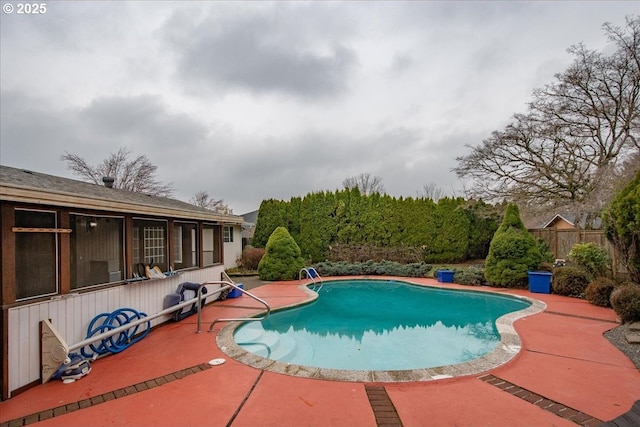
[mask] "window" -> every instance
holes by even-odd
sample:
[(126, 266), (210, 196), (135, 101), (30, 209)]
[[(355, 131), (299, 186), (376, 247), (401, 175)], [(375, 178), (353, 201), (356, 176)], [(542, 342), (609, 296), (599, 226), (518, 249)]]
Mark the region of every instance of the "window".
[(71, 289), (75, 289), (100, 284), (123, 281), (124, 261), (123, 238), (123, 219), (115, 217), (100, 217), (77, 214), (71, 214), (70, 219), (72, 231), (70, 240), (71, 252)]
[(157, 266), (163, 271), (167, 271), (168, 267), (167, 262), (167, 221), (150, 220), (134, 219), (132, 232), (133, 242), (133, 260), (134, 264), (140, 264)]
[(233, 242), (234, 240), (234, 232), (233, 227), (229, 226), (225, 226), (224, 229), (224, 242), (226, 243)]
[[(35, 231), (31, 232), (16, 232), (15, 241), (16, 271), (15, 269), (16, 300), (21, 300), (54, 294), (58, 293), (58, 271), (57, 267), (58, 253), (58, 238), (56, 232)], [(55, 228), (57, 223), (56, 213), (48, 211), (36, 211), (15, 209), (15, 227), (39, 229)]]
[(173, 240), (173, 262), (175, 270), (195, 267), (198, 265), (197, 252), (197, 224), (193, 223), (185, 223), (177, 222), (174, 225)]
[(203, 266), (211, 265), (222, 262), (221, 252), (220, 231), (221, 233), (220, 226), (214, 225), (204, 225), (202, 233), (203, 262)]

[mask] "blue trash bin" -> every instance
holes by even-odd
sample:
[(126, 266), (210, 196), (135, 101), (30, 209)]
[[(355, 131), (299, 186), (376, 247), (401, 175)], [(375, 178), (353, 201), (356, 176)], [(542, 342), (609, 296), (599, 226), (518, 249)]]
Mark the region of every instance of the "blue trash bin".
[(454, 279), (454, 271), (452, 270), (438, 270), (437, 273), (437, 278), (438, 282), (447, 283), (453, 283)]
[(551, 289), (551, 283), (552, 273), (547, 271), (529, 271), (528, 274), (529, 291), (533, 293), (540, 293), (549, 294)]

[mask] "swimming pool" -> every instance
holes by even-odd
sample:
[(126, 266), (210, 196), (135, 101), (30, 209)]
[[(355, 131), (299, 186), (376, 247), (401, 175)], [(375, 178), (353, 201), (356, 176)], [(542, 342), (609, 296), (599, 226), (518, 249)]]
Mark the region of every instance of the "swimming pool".
[(233, 329), (231, 340), (236, 345), (230, 345), (230, 339), (222, 340), (223, 350), (253, 366), (268, 366), (274, 370), (301, 376), (328, 376), (334, 379), (352, 379), (362, 373), (382, 381), (385, 375), (397, 378), (400, 372), (417, 374), (421, 379), (452, 376), (502, 363), (515, 355), (521, 346), (511, 324), (514, 319), (542, 310), (540, 305), (525, 299), (484, 292), (460, 291), (412, 285), (400, 281), (350, 280), (346, 281), (325, 282), (317, 300), (310, 304), (276, 312), (263, 321), (250, 322)]

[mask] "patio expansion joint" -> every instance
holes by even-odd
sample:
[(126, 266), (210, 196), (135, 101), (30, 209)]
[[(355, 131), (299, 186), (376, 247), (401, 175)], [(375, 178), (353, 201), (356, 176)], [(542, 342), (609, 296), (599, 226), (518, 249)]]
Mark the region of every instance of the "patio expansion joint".
[[(527, 352), (532, 353), (545, 355), (555, 357), (573, 360), (584, 362), (597, 364), (602, 365), (613, 366), (621, 368), (625, 368), (627, 367), (619, 364), (605, 362), (603, 361), (590, 359), (574, 357), (569, 356), (555, 353), (556, 352), (549, 352), (537, 350), (530, 349), (526, 349)], [(635, 366), (634, 368), (627, 368), (635, 370)]]
[(228, 427), (230, 427), (242, 409), (254, 390), (257, 386), (265, 371), (260, 369), (260, 372), (253, 383), (251, 387), (243, 399), (240, 403), (238, 407), (226, 425)]
[(24, 426), (51, 418), (94, 406), (141, 392), (184, 378), (187, 376), (194, 374), (210, 369), (210, 365), (205, 363), (194, 366), (170, 373), (153, 379), (147, 380), (115, 390), (110, 391), (75, 402), (68, 403), (11, 420), (0, 423), (0, 427), (5, 427)]
[(574, 314), (560, 312), (545, 310), (544, 313), (549, 314), (567, 317), (571, 317), (576, 318), (596, 321), (600, 322), (616, 324), (618, 325), (620, 324), (619, 322), (615, 320), (599, 318), (587, 316), (578, 315)]
[(555, 415), (571, 421), (584, 427), (593, 427), (600, 426), (604, 421), (585, 413), (572, 408), (519, 386), (506, 380), (502, 379), (491, 374), (486, 374), (477, 378), (483, 381), (532, 404)]

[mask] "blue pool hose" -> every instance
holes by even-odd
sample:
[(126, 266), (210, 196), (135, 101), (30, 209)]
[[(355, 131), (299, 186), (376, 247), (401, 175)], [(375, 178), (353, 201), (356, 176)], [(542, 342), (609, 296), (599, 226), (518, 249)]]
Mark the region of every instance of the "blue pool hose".
[[(95, 355), (102, 355), (108, 353), (119, 353), (140, 340), (146, 336), (150, 329), (150, 322), (146, 322), (146, 329), (137, 336), (138, 331), (143, 324), (138, 325), (107, 338), (104, 338), (99, 345), (93, 344), (88, 345), (92, 352), (86, 349), (86, 347), (81, 350), (82, 355), (87, 358), (91, 358)], [(107, 332), (129, 323), (129, 322), (147, 317), (147, 313), (139, 312), (131, 308), (122, 308), (110, 313), (103, 313), (98, 315), (90, 322), (87, 332), (87, 338)], [(97, 324), (101, 319), (101, 323)]]

